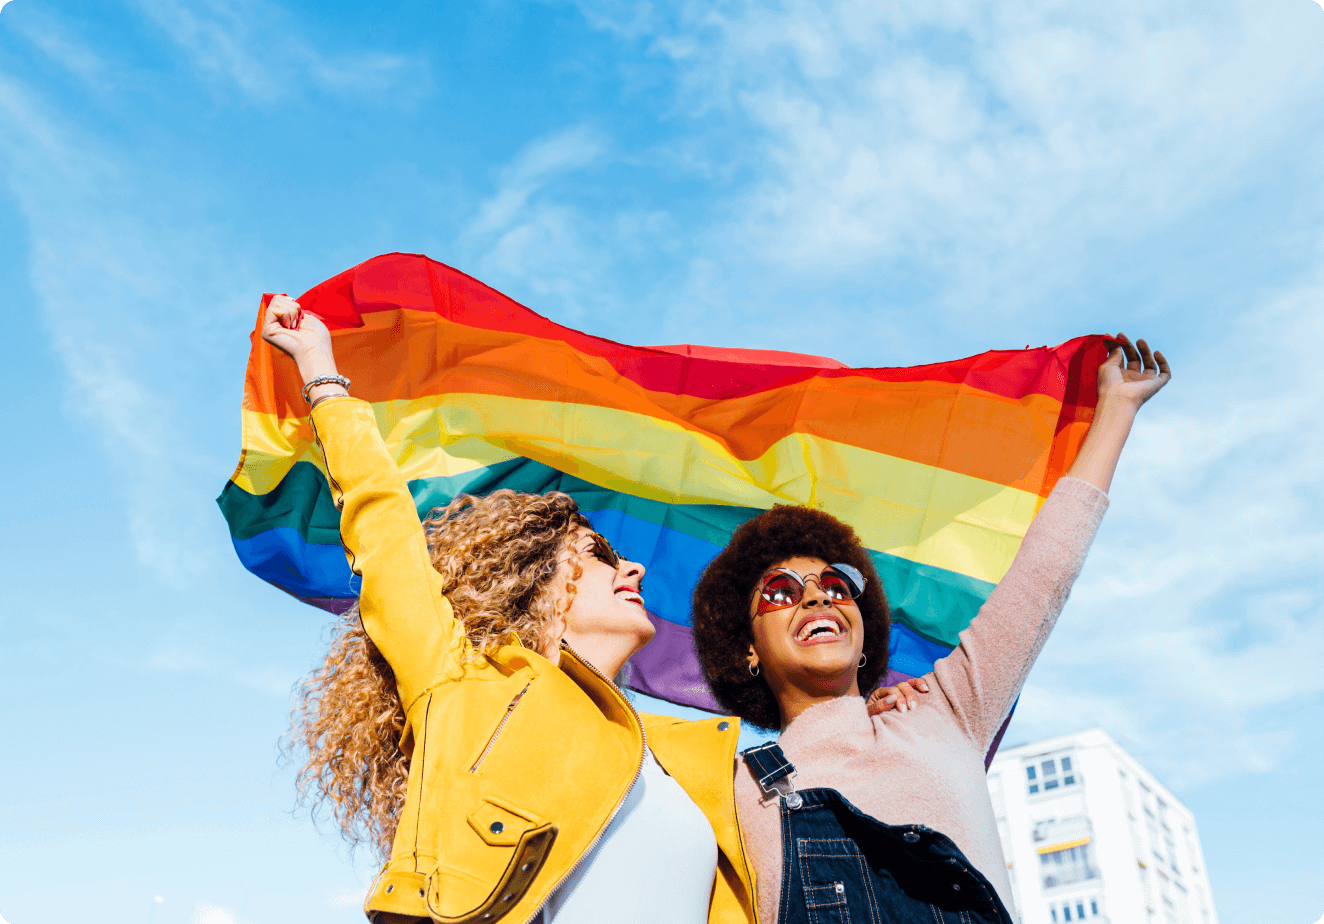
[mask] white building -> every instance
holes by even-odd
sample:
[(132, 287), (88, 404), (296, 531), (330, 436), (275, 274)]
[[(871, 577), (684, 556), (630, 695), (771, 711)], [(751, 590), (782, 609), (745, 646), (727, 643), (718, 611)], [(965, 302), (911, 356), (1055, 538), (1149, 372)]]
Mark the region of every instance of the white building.
[(1218, 924), (1195, 822), (1189, 810), (1103, 731), (1094, 730), (999, 751), (989, 771), (988, 782), (1017, 906), (1013, 914), (1023, 924)]

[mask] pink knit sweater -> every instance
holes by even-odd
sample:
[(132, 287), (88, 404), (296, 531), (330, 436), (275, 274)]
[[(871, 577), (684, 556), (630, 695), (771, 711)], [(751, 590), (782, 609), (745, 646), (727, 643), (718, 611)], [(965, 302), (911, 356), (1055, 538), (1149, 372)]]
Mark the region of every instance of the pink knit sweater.
[[(960, 638), (960, 646), (938, 663), (929, 678), (931, 693), (921, 694), (915, 711), (869, 717), (863, 697), (843, 697), (807, 709), (782, 732), (779, 744), (798, 771), (793, 783), (798, 788), (834, 787), (859, 809), (888, 824), (919, 823), (949, 836), (994, 886), (1008, 909), (1015, 908), (985, 777), (984, 756), (1018, 694), (1070, 592), (1108, 504), (1107, 495), (1087, 482), (1065, 477), (1059, 481), (1029, 529), (1012, 566)], [(757, 906), (761, 924), (775, 924), (782, 879), (782, 855), (778, 804), (763, 801), (757, 782), (742, 759), (736, 769), (736, 795), (739, 820), (757, 876)]]

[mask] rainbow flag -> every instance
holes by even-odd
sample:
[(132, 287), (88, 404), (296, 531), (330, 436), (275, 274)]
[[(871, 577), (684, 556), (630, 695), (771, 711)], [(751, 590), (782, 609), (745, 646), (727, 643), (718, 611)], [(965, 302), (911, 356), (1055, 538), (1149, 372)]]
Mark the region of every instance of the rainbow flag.
[[(1094, 413), (1096, 369), (1108, 353), (1105, 337), (1089, 335), (1054, 348), (996, 351), (950, 362), (906, 368), (855, 369), (825, 358), (776, 352), (685, 346), (638, 347), (620, 344), (557, 325), (455, 269), (418, 255), (392, 254), (373, 258), (311, 289), (298, 300), (332, 328), (339, 369), (353, 380), (353, 393), (372, 403), (384, 440), (408, 480), (420, 517), (462, 492), (561, 490), (573, 496), (596, 528), (626, 556), (647, 566), (646, 597), (658, 635), (633, 661), (632, 686), (642, 693), (700, 709), (717, 710), (699, 672), (690, 629), (690, 598), (699, 574), (741, 523), (777, 503), (813, 504), (852, 524), (869, 548), (891, 601), (894, 621), (888, 682), (925, 673), (948, 652), (1011, 563), (1030, 522), (1076, 453)], [(316, 607), (342, 613), (359, 590), (339, 543), (338, 520), (293, 363), (267, 345), (254, 330), (243, 399), (243, 446), (239, 465), (218, 500), (242, 564), (259, 577)]]

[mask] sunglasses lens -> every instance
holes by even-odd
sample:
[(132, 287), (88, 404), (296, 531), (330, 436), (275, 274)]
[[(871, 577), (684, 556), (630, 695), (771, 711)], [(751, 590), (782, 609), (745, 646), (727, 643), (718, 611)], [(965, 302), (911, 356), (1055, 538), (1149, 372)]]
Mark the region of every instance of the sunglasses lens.
[(614, 568), (619, 568), (619, 556), (605, 538), (598, 534), (594, 534), (594, 544), (593, 553), (595, 557)]
[(845, 577), (831, 569), (827, 569), (821, 575), (820, 582), (824, 592), (832, 600), (842, 602), (853, 599), (852, 587)]
[(830, 566), (829, 571), (845, 580), (850, 598), (857, 598), (863, 594), (867, 580), (859, 570), (850, 565), (838, 563)]
[(761, 598), (776, 607), (787, 607), (795, 605), (801, 598), (803, 589), (801, 584), (788, 574), (778, 573), (770, 577), (765, 581), (761, 593)]

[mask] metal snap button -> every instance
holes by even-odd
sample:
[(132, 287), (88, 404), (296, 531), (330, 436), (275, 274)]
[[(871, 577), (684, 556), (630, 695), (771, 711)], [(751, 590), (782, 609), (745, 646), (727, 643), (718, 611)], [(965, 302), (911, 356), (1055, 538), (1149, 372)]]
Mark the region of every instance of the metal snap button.
[(490, 824), (490, 833), (499, 834), (504, 830), (504, 825), (501, 821), (496, 821)]
[(727, 731), (730, 727), (730, 723), (726, 721), (722, 721), (717, 725), (717, 730), (722, 731)]
[(840, 882), (834, 883), (835, 892), (838, 894), (844, 894), (845, 889), (844, 884)]
[(912, 831), (908, 831), (903, 834), (903, 839), (905, 842), (913, 844), (919, 842), (921, 839), (920, 835), (916, 832)]
[(961, 887), (959, 883), (954, 883), (953, 882), (952, 887), (954, 891), (960, 891)]
[(417, 891), (419, 891), (419, 897), (424, 897), (425, 895), (425, 890), (421, 888)]
[(508, 893), (503, 897), (502, 902), (510, 902), (514, 900), (515, 896), (513, 893)]
[(385, 892), (389, 894), (393, 892), (394, 888), (394, 884), (388, 884), (386, 887)]
[(792, 810), (800, 808), (803, 804), (803, 799), (799, 793), (793, 791), (786, 796), (785, 801), (788, 808)]

